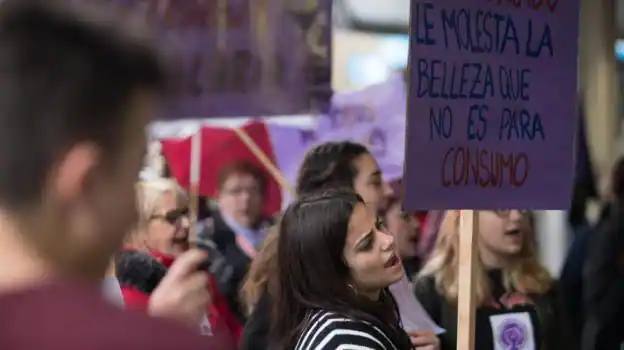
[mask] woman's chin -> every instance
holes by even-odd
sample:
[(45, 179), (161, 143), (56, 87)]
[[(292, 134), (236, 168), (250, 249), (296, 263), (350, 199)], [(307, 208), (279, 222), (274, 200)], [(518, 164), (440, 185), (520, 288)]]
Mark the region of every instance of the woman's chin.
[(392, 277), (388, 280), (390, 280), (389, 285), (391, 285), (400, 281), (405, 275), (405, 271), (401, 263), (391, 267), (387, 269), (388, 274)]

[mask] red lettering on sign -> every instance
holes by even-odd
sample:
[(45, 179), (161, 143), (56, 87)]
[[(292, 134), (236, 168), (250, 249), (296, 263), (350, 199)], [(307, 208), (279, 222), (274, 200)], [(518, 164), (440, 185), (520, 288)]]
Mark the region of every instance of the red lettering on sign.
[(446, 188), (466, 186), (477, 186), (481, 188), (500, 188), (504, 186), (515, 188), (522, 187), (526, 182), (530, 174), (530, 162), (527, 153), (507, 153), (478, 148), (451, 147), (444, 154), (441, 170), (441, 180), (442, 186)]

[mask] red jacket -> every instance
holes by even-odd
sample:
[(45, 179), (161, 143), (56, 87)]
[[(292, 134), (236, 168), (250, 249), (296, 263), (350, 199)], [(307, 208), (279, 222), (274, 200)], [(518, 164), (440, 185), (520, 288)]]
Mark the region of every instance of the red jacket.
[[(210, 276), (208, 288), (211, 294), (211, 303), (208, 307), (207, 313), (212, 330), (216, 343), (221, 345), (219, 349), (237, 349), (242, 332), (242, 326), (230, 310), (226, 299), (216, 288), (216, 282), (214, 276)], [(122, 292), (127, 309), (146, 312), (149, 302), (149, 295), (146, 294), (130, 286), (121, 286)], [(159, 252), (151, 251), (150, 254), (157, 260), (168, 268), (173, 264), (175, 258)]]

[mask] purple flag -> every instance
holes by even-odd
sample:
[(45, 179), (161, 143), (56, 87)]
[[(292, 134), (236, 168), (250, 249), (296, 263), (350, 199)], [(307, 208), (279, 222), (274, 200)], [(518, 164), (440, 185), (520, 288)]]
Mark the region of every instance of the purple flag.
[[(402, 178), (403, 172), (405, 133), (406, 89), (402, 75), (396, 74), (387, 81), (356, 92), (334, 94), (330, 114), (319, 116), (316, 127), (308, 129), (272, 124), (267, 125), (278, 167), (294, 187), (298, 172), (307, 151), (311, 148), (324, 142), (349, 140), (366, 145), (378, 161), (386, 181)], [(292, 197), (286, 193), (282, 193), (283, 204), (287, 204)]]
[(379, 163), (386, 181), (402, 178), (403, 170), (405, 142), (406, 89), (402, 75), (396, 74), (387, 81), (356, 92), (335, 94), (329, 115), (320, 118), (317, 132), (318, 142), (349, 140), (361, 143), (368, 147)]
[[(316, 138), (316, 134), (314, 130), (310, 129), (306, 129), (290, 126), (285, 126), (269, 123), (267, 128), (273, 147), (273, 151), (276, 161), (276, 165), (294, 189), (296, 185), (298, 172), (306, 152), (314, 145)], [(282, 191), (282, 207), (286, 207), (294, 199), (290, 192)]]
[(407, 190), (406, 203), (407, 209), (564, 209), (569, 207), (574, 169), (574, 138), (577, 122), (577, 76), (579, 1), (484, 1), (443, 0), (439, 1), (411, 1), (410, 80), (406, 169)]
[(217, 117), (222, 116), (251, 116), (290, 115), (326, 111), (331, 97), (331, 0), (300, 0), (292, 1), (270, 0), (110, 0), (147, 16), (154, 23), (166, 54), (171, 59), (179, 80), (179, 93), (166, 110), (164, 119)]

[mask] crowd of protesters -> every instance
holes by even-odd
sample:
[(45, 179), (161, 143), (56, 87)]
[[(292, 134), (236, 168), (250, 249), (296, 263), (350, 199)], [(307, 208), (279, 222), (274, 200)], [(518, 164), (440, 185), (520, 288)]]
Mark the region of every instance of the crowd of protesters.
[[(0, 350), (51, 349), (276, 349), (395, 349), (444, 350), (456, 348), (458, 283), (459, 212), (405, 213), (400, 200), (410, 184), (386, 183), (376, 160), (365, 146), (350, 141), (322, 143), (308, 152), (300, 167), (294, 201), (281, 213), (268, 218), (263, 211), (269, 172), (241, 160), (219, 169), (217, 198), (203, 201), (198, 222), (191, 222), (189, 194), (172, 178), (137, 181), (145, 141), (144, 128), (167, 85), (167, 74), (147, 38), (101, 11), (59, 5), (54, 1), (6, 0), (0, 4), (0, 180)], [(560, 283), (540, 264), (532, 212), (508, 209), (478, 212), (476, 279), (476, 349), (618, 349), (624, 342), (619, 322), (624, 316), (624, 227), (621, 203), (624, 199), (624, 161), (617, 166), (613, 180), (613, 196), (598, 225), (590, 226), (571, 255)], [(402, 315), (414, 302), (424, 307), (418, 311), (443, 329), (414, 329), (403, 322)], [(580, 294), (564, 288), (579, 285)]]

